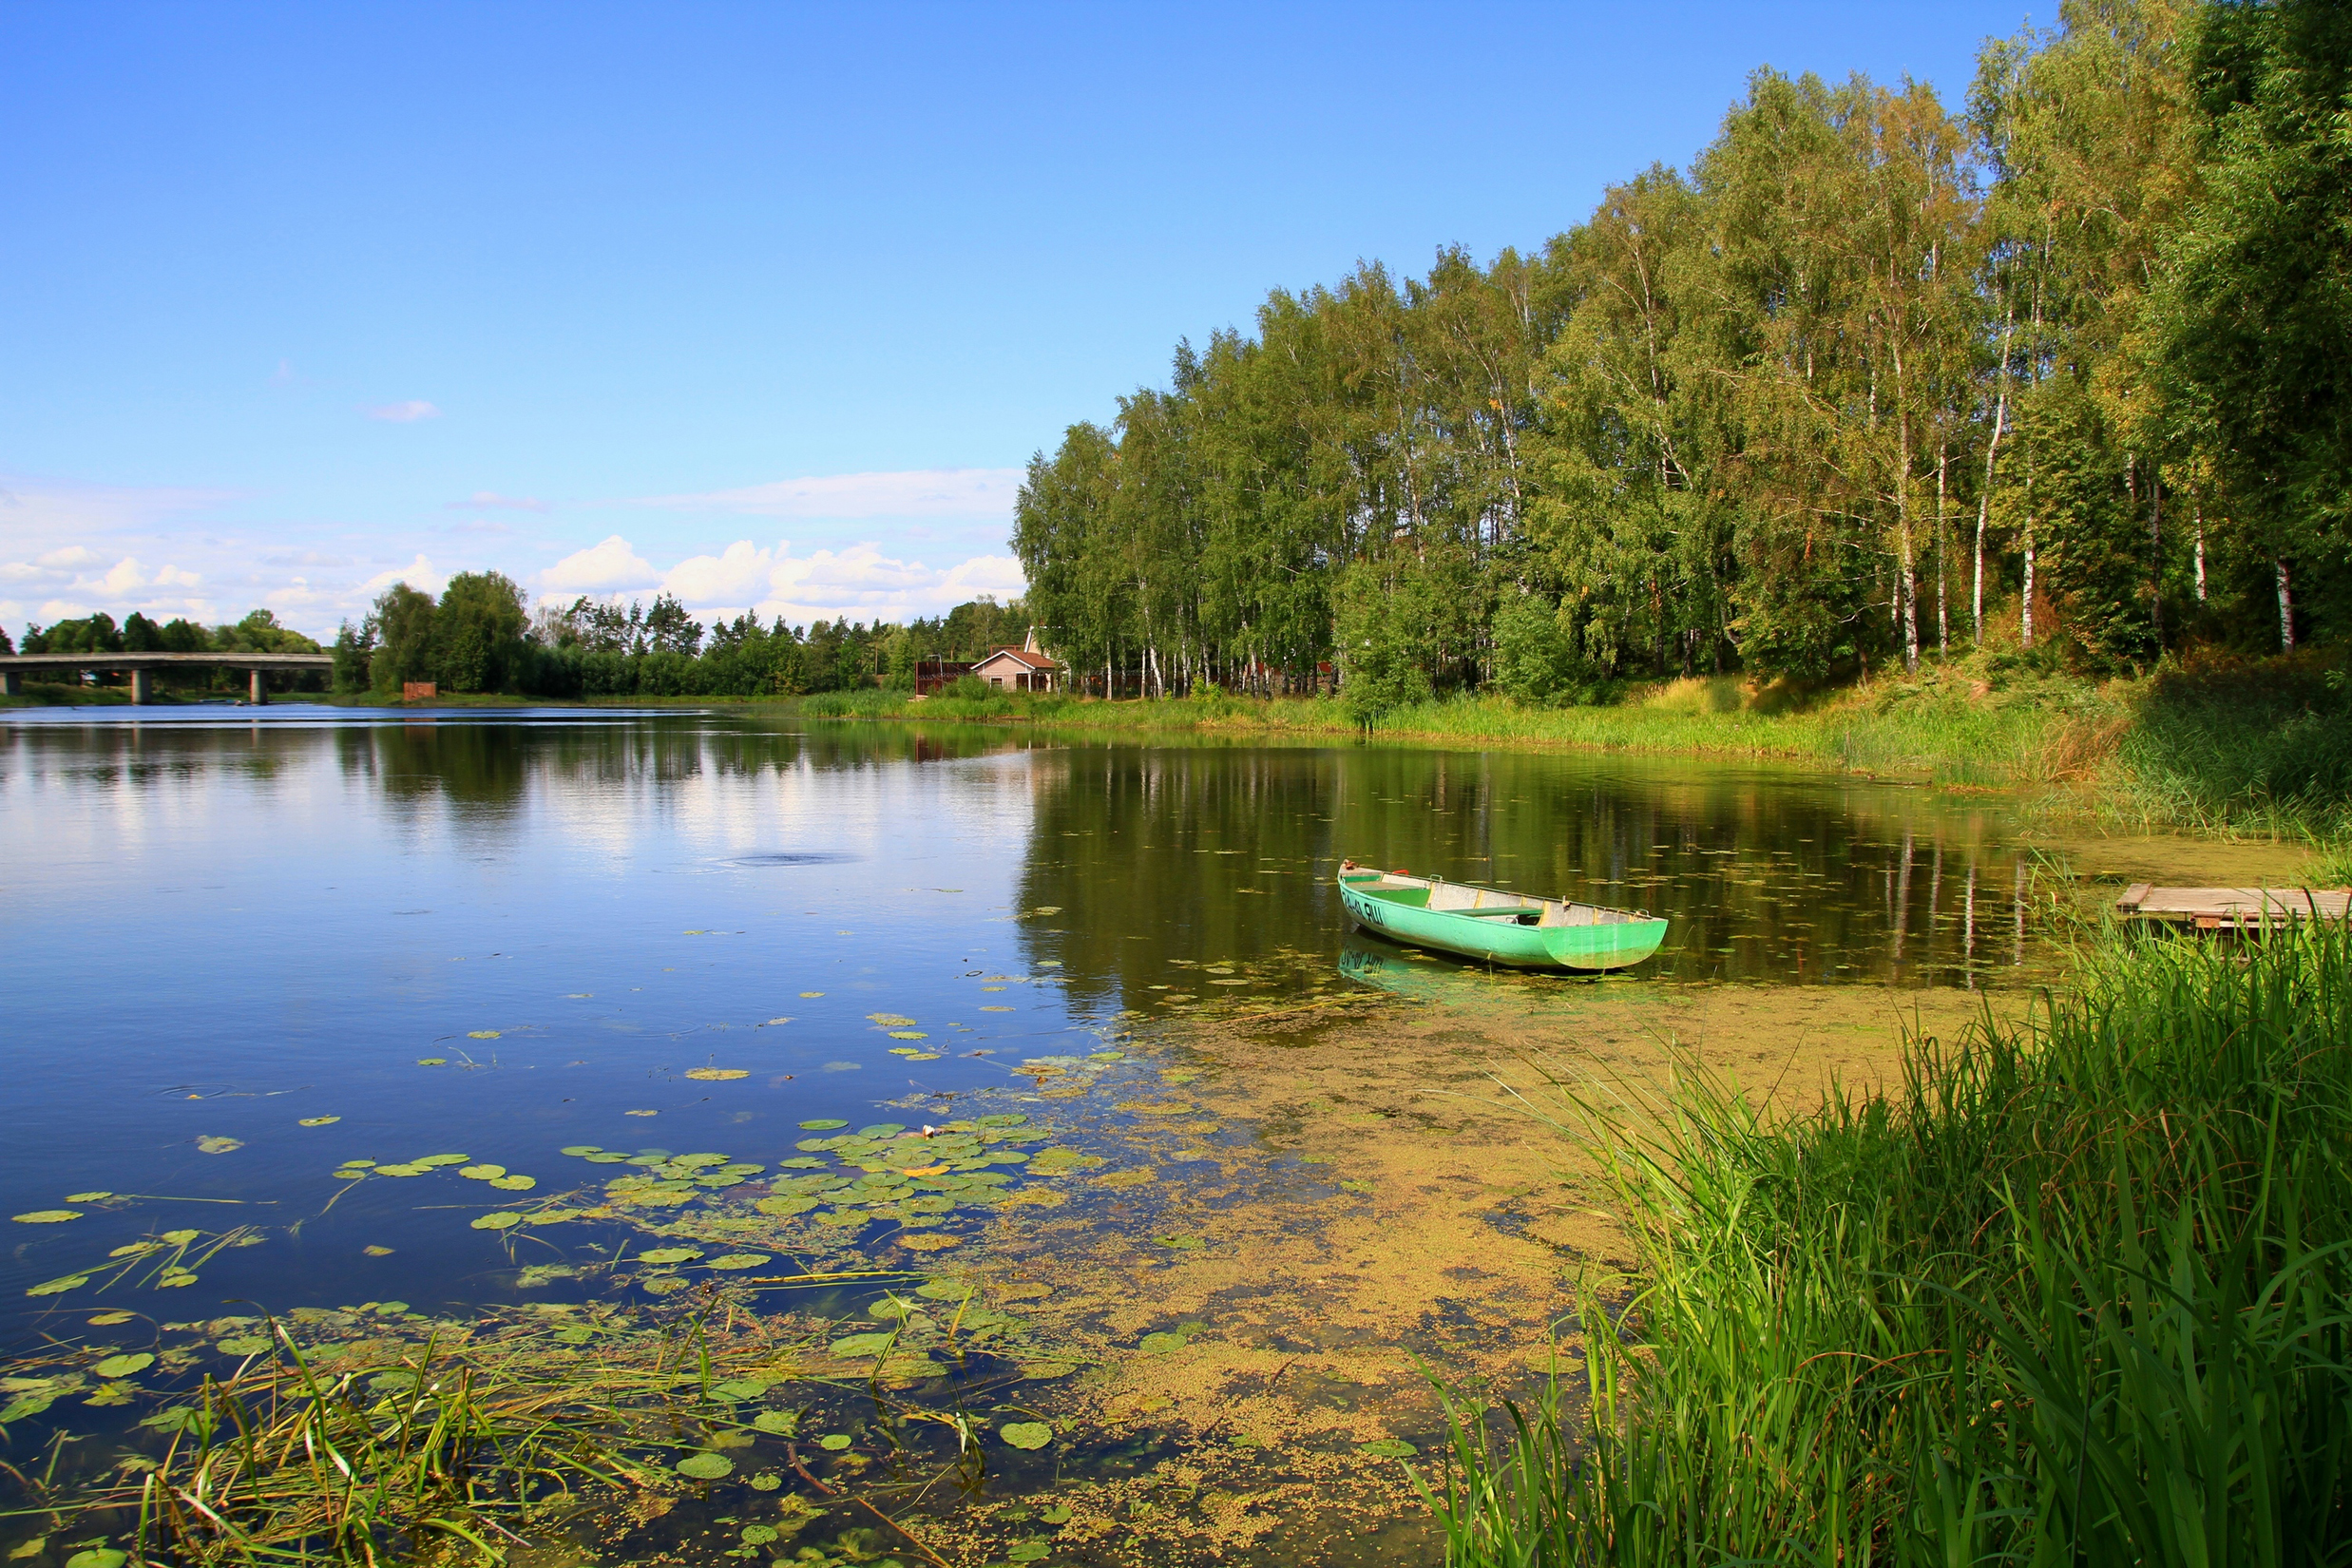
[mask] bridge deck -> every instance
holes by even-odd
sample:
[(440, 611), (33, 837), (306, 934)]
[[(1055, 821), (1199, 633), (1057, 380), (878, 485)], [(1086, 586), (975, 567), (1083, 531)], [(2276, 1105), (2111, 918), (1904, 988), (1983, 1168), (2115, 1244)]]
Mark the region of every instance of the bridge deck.
[(152, 672), (179, 668), (225, 668), (250, 671), (250, 699), (257, 704), (267, 702), (266, 673), (331, 670), (335, 660), (331, 654), (244, 653), (227, 651), (193, 653), (170, 652), (112, 652), (49, 653), (0, 656), (0, 693), (18, 695), (23, 676), (31, 673), (128, 673), (132, 678), (132, 703), (143, 704), (150, 702)]

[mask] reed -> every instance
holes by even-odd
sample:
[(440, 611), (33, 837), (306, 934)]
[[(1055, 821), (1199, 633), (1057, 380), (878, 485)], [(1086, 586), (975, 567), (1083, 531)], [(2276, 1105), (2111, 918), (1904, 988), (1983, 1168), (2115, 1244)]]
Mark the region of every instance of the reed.
[(1597, 1134), (1642, 1269), (1614, 1310), (1587, 1304), (1581, 1368), (1535, 1411), (1455, 1408), (1453, 1453), (1429, 1486), (1458, 1566), (1775, 1562), (2251, 1564), (2337, 1561), (2352, 1550), (2352, 931), (2323, 927), (2243, 948), (2103, 936), (2085, 953), (2082, 985), (2027, 1025), (1981, 1020), (1956, 1041), (1912, 1040), (1902, 1080), (1878, 1093), (1838, 1092), (1805, 1115), (1774, 1117), (1728, 1080), (1691, 1065), (1653, 1102), (1568, 1090), (1580, 1124)]

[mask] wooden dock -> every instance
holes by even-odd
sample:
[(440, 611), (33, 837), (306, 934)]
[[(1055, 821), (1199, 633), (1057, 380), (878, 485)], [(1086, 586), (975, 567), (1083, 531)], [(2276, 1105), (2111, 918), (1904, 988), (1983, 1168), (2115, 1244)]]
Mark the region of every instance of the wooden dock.
[(2163, 888), (2140, 883), (2131, 887), (2117, 902), (2117, 911), (2127, 918), (2206, 930), (2262, 930), (2312, 919), (2342, 922), (2352, 917), (2352, 890), (2329, 890), (2228, 888)]

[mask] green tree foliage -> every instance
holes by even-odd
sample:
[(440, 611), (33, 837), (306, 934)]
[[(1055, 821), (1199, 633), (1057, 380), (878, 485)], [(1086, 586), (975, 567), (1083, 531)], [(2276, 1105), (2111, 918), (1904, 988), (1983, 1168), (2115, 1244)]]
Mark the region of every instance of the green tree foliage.
[(2201, 12), (2192, 53), (2198, 188), (2183, 219), (2164, 235), (2155, 337), (2173, 384), (2175, 418), (2205, 450), (2246, 528), (2245, 555), (2273, 570), (2283, 637), (2294, 639), (2293, 582), (2304, 579), (2304, 607), (2326, 630), (2341, 636), (2352, 534), (2352, 11), (2323, 0), (2236, 1)]
[(433, 637), (437, 607), (435, 597), (396, 582), (377, 599), (368, 620), (373, 648), (368, 662), (372, 686), (380, 693), (397, 694), (405, 683), (432, 680), (434, 672)]
[(449, 580), (431, 621), (430, 661), (439, 684), (453, 692), (499, 691), (519, 683), (524, 667), (524, 634), (527, 619), (520, 587), (501, 573), (461, 573)]
[(2266, 625), (2249, 585), (2291, 568), (2315, 625), (2344, 613), (2352, 418), (2342, 390), (2352, 317), (2344, 11), (2314, 1), (2065, 0), (2059, 29), (1989, 43), (1963, 113), (1922, 86), (1758, 73), (1688, 172), (1654, 166), (1607, 193), (1592, 218), (1528, 256), (1507, 251), (1487, 266), (1450, 249), (1420, 278), (1364, 264), (1333, 287), (1271, 294), (1249, 334), (1178, 345), (1168, 386), (1125, 396), (1112, 424), (1079, 423), (1030, 464), (1012, 531), (1037, 616), (1084, 688), (1178, 693), (1203, 681), (1256, 691), (1306, 691), (1336, 674), (1372, 683), (1363, 712), (1386, 712), (1405, 690), (1494, 683), (1531, 701), (1589, 694), (1629, 678), (1739, 668), (1763, 676), (1835, 677), (1998, 637), (2056, 646), (2094, 669), (2146, 663), (2191, 637), (2260, 641)]

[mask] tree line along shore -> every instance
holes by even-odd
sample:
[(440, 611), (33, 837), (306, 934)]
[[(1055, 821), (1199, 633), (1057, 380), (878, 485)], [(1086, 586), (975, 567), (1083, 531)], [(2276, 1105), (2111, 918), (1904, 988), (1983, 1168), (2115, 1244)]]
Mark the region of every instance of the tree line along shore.
[(1252, 329), (1178, 345), (1169, 384), (1122, 396), (1109, 423), (1080, 422), (1030, 464), (1013, 538), (1029, 581), (1028, 605), (1083, 685), (1178, 694), (1203, 682), (1271, 696), (1339, 686), (1374, 711), (1448, 691), (1495, 687), (1529, 702), (1584, 699), (1631, 679), (1736, 671), (1766, 679), (1847, 678), (2005, 639), (2094, 674), (2145, 668), (2188, 646), (2278, 650), (2343, 635), (2352, 574), (2341, 543), (2352, 498), (2345, 223), (2352, 211), (2352, 163), (2334, 125), (2345, 82), (2342, 13), (2326, 6), (2087, 0), (2063, 6), (2059, 29), (1988, 42), (1962, 104), (1926, 86), (1758, 73), (1688, 169), (1654, 165), (1609, 191), (1588, 220), (1526, 254), (1444, 252), (1423, 277), (1367, 263), (1333, 284), (1271, 294)]

